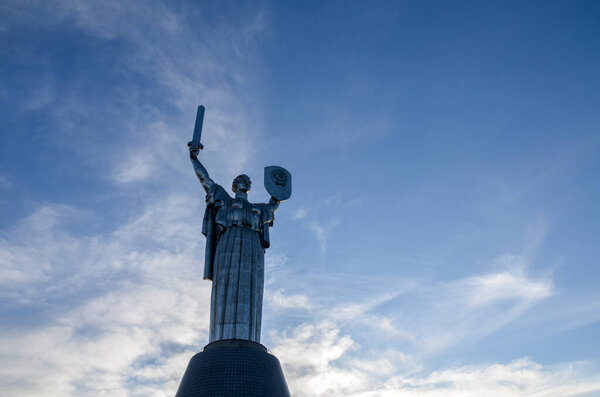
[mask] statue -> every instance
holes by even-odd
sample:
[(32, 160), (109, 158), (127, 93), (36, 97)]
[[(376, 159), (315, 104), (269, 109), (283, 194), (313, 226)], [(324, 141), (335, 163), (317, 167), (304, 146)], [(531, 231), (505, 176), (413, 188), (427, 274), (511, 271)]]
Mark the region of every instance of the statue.
[(264, 282), (264, 252), (270, 246), (269, 228), (273, 226), (274, 216), (281, 202), (289, 198), (291, 194), (291, 176), (288, 171), (280, 167), (273, 166), (265, 168), (265, 187), (271, 196), (268, 203), (255, 204), (248, 201), (248, 193), (251, 188), (251, 179), (244, 174), (238, 176), (233, 180), (232, 187), (235, 197), (231, 197), (222, 186), (215, 183), (197, 157), (203, 147), (200, 140), (204, 111), (204, 106), (199, 106), (193, 140), (188, 144), (190, 158), (197, 176), (206, 192), (206, 208), (203, 221), (202, 232), (206, 237), (205, 265), (204, 278), (212, 281), (209, 336), (209, 343), (225, 339), (241, 339), (260, 343), (263, 292)]

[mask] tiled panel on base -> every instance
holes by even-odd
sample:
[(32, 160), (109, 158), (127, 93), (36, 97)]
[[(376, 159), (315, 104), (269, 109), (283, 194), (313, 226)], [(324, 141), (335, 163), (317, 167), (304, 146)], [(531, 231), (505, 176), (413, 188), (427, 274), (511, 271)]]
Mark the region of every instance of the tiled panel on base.
[(258, 343), (241, 340), (222, 340), (208, 344), (203, 351), (193, 356), (189, 363), (175, 397), (219, 397), (223, 396), (232, 397), (242, 396), (249, 397), (286, 397), (290, 396), (279, 361), (275, 356), (267, 352), (266, 348)]

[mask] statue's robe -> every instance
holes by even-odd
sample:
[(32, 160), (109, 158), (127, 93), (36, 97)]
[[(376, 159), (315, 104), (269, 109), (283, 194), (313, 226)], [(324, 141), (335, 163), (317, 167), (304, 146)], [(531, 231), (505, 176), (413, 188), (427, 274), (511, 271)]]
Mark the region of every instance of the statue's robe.
[(212, 280), (209, 342), (224, 339), (241, 339), (260, 342), (260, 336), (264, 279), (264, 250), (269, 247), (269, 229), (273, 224), (275, 208), (272, 204), (259, 204), (249, 203), (246, 199), (232, 198), (220, 185), (214, 184), (206, 195), (207, 206), (204, 216), (202, 233), (207, 237), (206, 245), (204, 278)]

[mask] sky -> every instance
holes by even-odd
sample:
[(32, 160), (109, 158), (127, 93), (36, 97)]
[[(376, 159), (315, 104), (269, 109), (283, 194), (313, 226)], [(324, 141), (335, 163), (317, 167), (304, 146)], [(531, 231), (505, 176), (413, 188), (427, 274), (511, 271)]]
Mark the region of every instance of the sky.
[(600, 227), (600, 111), (600, 3), (593, 1), (255, 1), (1, 1), (0, 6), (0, 396), (173, 396), (190, 358), (207, 343), (210, 282), (202, 281), (205, 238), (200, 234), (205, 193), (194, 175), (187, 151), (198, 104), (206, 107), (200, 159), (216, 182), (228, 187), (235, 176), (245, 172), (254, 180), (250, 201), (267, 202), (262, 179), (264, 166), (281, 165), (293, 174), (293, 196), (277, 212), (266, 259), (262, 343), (280, 359), (292, 396), (406, 397), (411, 396), (600, 396)]

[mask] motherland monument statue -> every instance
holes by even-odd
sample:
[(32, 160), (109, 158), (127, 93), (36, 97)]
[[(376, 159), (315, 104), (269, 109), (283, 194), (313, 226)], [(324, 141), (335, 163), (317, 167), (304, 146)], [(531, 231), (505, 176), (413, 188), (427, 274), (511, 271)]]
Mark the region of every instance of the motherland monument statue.
[(260, 344), (264, 279), (264, 253), (270, 245), (269, 230), (273, 225), (274, 215), (282, 201), (289, 199), (291, 195), (291, 174), (280, 166), (269, 166), (264, 169), (264, 186), (271, 197), (268, 203), (252, 203), (247, 200), (252, 183), (248, 175), (242, 174), (234, 179), (232, 185), (233, 197), (228, 194), (225, 188), (213, 181), (198, 156), (203, 147), (200, 141), (205, 108), (199, 105), (192, 141), (188, 143), (189, 155), (196, 175), (206, 193), (206, 208), (202, 224), (202, 233), (206, 238), (204, 269), (204, 280), (212, 280), (208, 345), (191, 359), (177, 392), (177, 397), (207, 396), (290, 396), (278, 359)]

